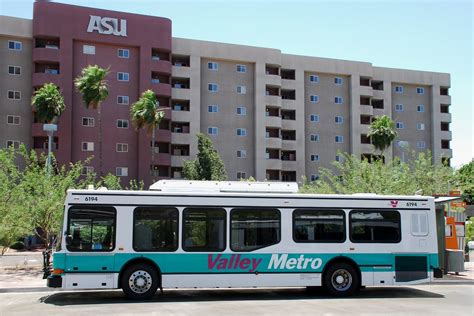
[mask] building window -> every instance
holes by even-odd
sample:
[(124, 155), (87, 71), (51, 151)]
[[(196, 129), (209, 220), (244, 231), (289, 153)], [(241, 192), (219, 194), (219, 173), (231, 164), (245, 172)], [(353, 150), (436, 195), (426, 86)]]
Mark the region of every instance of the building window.
[(125, 72), (118, 72), (117, 75), (117, 80), (120, 81), (128, 82), (129, 80), (129, 73)]
[(8, 41), (8, 47), (10, 50), (14, 50), (21, 51), (22, 49), (22, 43), (18, 41)]
[(396, 128), (399, 129), (404, 129), (404, 123), (402, 122), (396, 122)]
[(336, 135), (335, 138), (335, 142), (338, 143), (343, 143), (343, 136), (341, 135)]
[(343, 83), (343, 79), (340, 77), (335, 77), (334, 79), (334, 83), (337, 85), (342, 85)]
[(425, 110), (424, 105), (417, 105), (417, 112), (421, 112), (419, 113), (425, 112)]
[(91, 117), (83, 117), (82, 120), (82, 126), (90, 127), (94, 127), (95, 125), (95, 119)]
[(238, 115), (240, 115), (245, 116), (246, 114), (246, 107), (237, 107), (236, 111)]
[(21, 93), (20, 91), (8, 90), (8, 99), (15, 100), (21, 100)]
[(316, 154), (312, 154), (310, 157), (311, 161), (316, 162), (318, 162), (320, 160), (320, 156)]
[(418, 149), (424, 149), (426, 146), (425, 141), (417, 141), (416, 145)]
[(256, 208), (250, 209), (235, 209), (231, 210), (231, 250), (239, 252), (242, 251), (250, 251), (270, 246), (279, 243), (281, 239), (281, 215), (279, 210), (274, 209)]
[(208, 105), (208, 112), (211, 113), (217, 113), (218, 111), (218, 105)]
[(208, 91), (213, 92), (218, 92), (218, 84), (214, 83), (209, 83), (208, 86)]
[(423, 96), (424, 92), (424, 88), (422, 87), (417, 87), (416, 90), (417, 95), (418, 94), (422, 94)]
[(122, 119), (118, 119), (117, 122), (117, 128), (128, 129), (129, 125), (129, 121), (127, 120)]
[(319, 81), (319, 76), (315, 75), (310, 75), (309, 77), (309, 81), (313, 83), (318, 83)]
[(310, 179), (310, 181), (314, 182), (315, 181), (319, 180), (320, 176), (317, 174), (311, 174)]
[(396, 104), (395, 107), (395, 111), (398, 112), (402, 112), (403, 110), (403, 104)]
[(94, 143), (92, 142), (83, 142), (81, 143), (82, 147), (82, 151), (94, 151)]
[(208, 134), (211, 135), (217, 135), (218, 133), (218, 127), (208, 127)]
[(117, 96), (117, 104), (124, 105), (128, 105), (129, 103), (129, 96), (126, 96), (121, 95)]
[(335, 104), (343, 104), (343, 97), (336, 96), (334, 99)]
[(90, 166), (84, 166), (81, 171), (81, 175), (88, 175), (94, 172), (94, 167)]
[(338, 162), (343, 162), (343, 156), (341, 155), (336, 155), (335, 157), (335, 161)]
[(20, 116), (12, 115), (7, 115), (7, 124), (12, 125), (20, 125)]
[(150, 207), (141, 207), (134, 209), (133, 223), (133, 249), (138, 252), (153, 252), (176, 251), (178, 247), (178, 217), (179, 217), (177, 208), (167, 207), (158, 207), (154, 206)]
[(20, 75), (21, 73), (21, 67), (19, 66), (8, 66), (8, 73), (12, 75)]
[(116, 152), (128, 152), (128, 144), (126, 143), (117, 143), (116, 146)]
[(403, 86), (395, 86), (395, 92), (398, 93), (403, 93)]
[(246, 73), (246, 66), (244, 65), (237, 64), (236, 67), (236, 71), (239, 73)]
[(237, 157), (240, 158), (246, 158), (246, 150), (238, 150), (237, 153)]
[(293, 238), (295, 242), (344, 242), (346, 238), (345, 229), (345, 213), (341, 210), (319, 210), (305, 209), (303, 210), (295, 210), (293, 213)]
[(95, 55), (95, 46), (89, 45), (83, 45), (83, 54), (94, 55)]
[(310, 95), (310, 102), (315, 103), (319, 102), (319, 96), (317, 95)]
[(245, 136), (247, 135), (246, 130), (245, 128), (237, 128), (236, 131), (236, 135), (239, 136)]
[(246, 94), (246, 86), (237, 86), (236, 89), (237, 93), (240, 94)]
[(218, 63), (216, 62), (208, 62), (208, 69), (213, 70), (218, 70)]
[(121, 58), (129, 58), (130, 55), (129, 50), (130, 49), (118, 49), (118, 57)]
[(335, 123), (338, 124), (343, 124), (343, 117), (341, 116), (335, 116)]
[(352, 242), (367, 243), (397, 243), (401, 241), (400, 218), (400, 213), (396, 211), (350, 211), (350, 221), (349, 225), (350, 229), (350, 238)]
[(310, 141), (315, 142), (319, 142), (320, 136), (319, 138), (319, 134), (310, 134)]
[(116, 176), (123, 177), (127, 177), (128, 175), (128, 167), (117, 167), (116, 170)]
[(15, 149), (19, 149), (20, 145), (20, 142), (15, 140), (7, 140), (6, 143), (6, 147), (8, 148), (13, 147)]
[(226, 246), (226, 211), (221, 208), (209, 208), (203, 207), (201, 208), (185, 208), (183, 212), (183, 238), (182, 247), (184, 251), (199, 252), (220, 252), (225, 250)]
[(417, 130), (422, 131), (426, 130), (425, 129), (425, 124), (423, 123), (417, 123)]
[(319, 122), (319, 116), (314, 114), (311, 114), (310, 117), (310, 121), (313, 122)]
[(246, 179), (246, 172), (239, 171), (238, 173), (237, 171), (237, 180)]

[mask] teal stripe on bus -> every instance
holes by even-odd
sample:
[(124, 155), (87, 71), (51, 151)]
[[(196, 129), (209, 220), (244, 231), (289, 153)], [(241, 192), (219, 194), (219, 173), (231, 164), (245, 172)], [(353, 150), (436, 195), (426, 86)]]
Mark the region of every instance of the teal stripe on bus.
[(67, 272), (119, 272), (126, 263), (135, 258), (146, 258), (156, 263), (163, 274), (196, 273), (300, 273), (321, 273), (327, 262), (336, 257), (346, 257), (351, 259), (360, 267), (361, 271), (395, 271), (395, 256), (427, 256), (428, 269), (438, 268), (438, 254), (417, 253), (403, 254), (380, 253), (362, 254), (353, 254), (341, 253), (337, 254), (317, 253), (292, 254), (284, 253), (271, 254), (255, 253), (113, 253), (60, 253), (54, 253), (54, 268), (63, 269)]

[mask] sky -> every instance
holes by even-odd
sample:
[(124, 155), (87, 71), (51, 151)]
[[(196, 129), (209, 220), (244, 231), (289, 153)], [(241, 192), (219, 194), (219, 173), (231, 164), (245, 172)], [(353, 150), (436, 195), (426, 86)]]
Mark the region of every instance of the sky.
[[(457, 167), (470, 161), (474, 158), (473, 95), (473, 51), (473, 28), (474, 6), (472, 0), (420, 0), (416, 1), (398, 0), (363, 0), (357, 1), (343, 0), (243, 0), (239, 1), (231, 0), (113, 0), (62, 0), (58, 2), (112, 10), (166, 17), (173, 21), (173, 37), (179, 37), (280, 49), (284, 53), (370, 62), (375, 66), (451, 73), (451, 106), (453, 139), (451, 145), (453, 152), (452, 165)], [(31, 18), (33, 0), (0, 0), (0, 15)]]

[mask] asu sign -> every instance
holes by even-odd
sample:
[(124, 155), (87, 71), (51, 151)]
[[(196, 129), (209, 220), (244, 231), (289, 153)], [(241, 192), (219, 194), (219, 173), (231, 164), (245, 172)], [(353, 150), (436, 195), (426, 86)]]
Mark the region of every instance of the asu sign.
[(127, 21), (124, 19), (120, 19), (107, 17), (103, 17), (92, 15), (91, 14), (88, 26), (87, 31), (91, 33), (96, 31), (100, 34), (120, 36), (127, 37)]

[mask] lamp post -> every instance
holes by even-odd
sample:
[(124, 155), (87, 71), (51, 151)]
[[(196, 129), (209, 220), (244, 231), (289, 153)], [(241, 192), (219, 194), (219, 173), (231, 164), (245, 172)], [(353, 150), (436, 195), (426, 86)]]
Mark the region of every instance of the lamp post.
[(52, 165), (51, 159), (52, 147), (54, 131), (55, 133), (57, 130), (57, 124), (44, 124), (43, 127), (43, 131), (47, 132), (48, 138), (48, 150), (47, 163), (47, 167), (46, 165), (48, 175), (50, 175), (51, 171), (51, 163)]
[(409, 147), (409, 145), (407, 141), (400, 141), (399, 140), (398, 145), (401, 149), (402, 153), (402, 162), (405, 162), (405, 151), (407, 151)]

